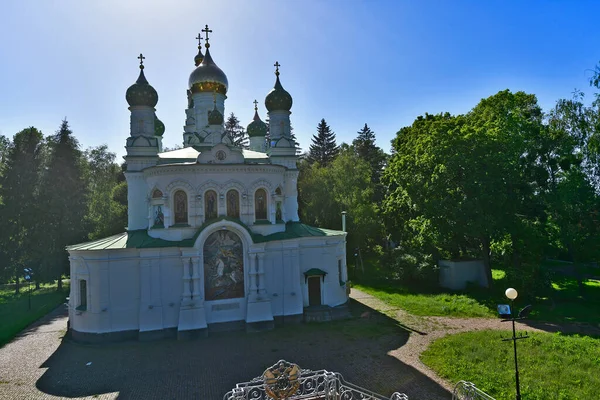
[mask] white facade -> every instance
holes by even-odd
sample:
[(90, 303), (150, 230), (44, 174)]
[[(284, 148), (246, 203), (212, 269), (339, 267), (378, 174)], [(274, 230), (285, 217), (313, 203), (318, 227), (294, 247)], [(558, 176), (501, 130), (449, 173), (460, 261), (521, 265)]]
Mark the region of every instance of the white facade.
[[(131, 133), (127, 139), (128, 225), (127, 232), (108, 238), (69, 247), (72, 286), (69, 307), (70, 330), (79, 338), (130, 337), (143, 333), (198, 332), (220, 323), (243, 323), (256, 328), (270, 327), (276, 317), (301, 317), (308, 306), (343, 306), (348, 299), (344, 232), (313, 228), (300, 223), (298, 215), (296, 156), (289, 129), (289, 110), (269, 112), (280, 147), (274, 142), (266, 153), (234, 147), (223, 134), (222, 117), (218, 126), (219, 115), (209, 113), (215, 109), (224, 114), (225, 94), (207, 96), (204, 87), (226, 91), (226, 78), (215, 76), (214, 63), (211, 59), (194, 70), (191, 79), (183, 149), (161, 153), (162, 134), (154, 131), (154, 104), (145, 104), (143, 96), (135, 97), (140, 80), (128, 92), (131, 113)], [(255, 143), (264, 142), (264, 137), (252, 138)]]

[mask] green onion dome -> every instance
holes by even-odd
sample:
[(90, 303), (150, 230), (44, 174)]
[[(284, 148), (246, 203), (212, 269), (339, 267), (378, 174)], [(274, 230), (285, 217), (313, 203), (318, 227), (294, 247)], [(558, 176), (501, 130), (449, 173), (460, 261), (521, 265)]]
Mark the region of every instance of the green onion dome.
[(144, 74), (144, 66), (140, 64), (140, 74), (136, 82), (127, 89), (126, 94), (126, 100), (130, 106), (144, 106), (155, 107), (158, 101), (158, 95), (155, 89), (147, 81)]
[(228, 88), (228, 81), (225, 74), (214, 62), (211, 56), (208, 47), (206, 53), (201, 63), (191, 74), (189, 78), (189, 88), (192, 93), (207, 92), (211, 93), (216, 92), (225, 95)]
[(164, 123), (157, 118), (155, 114), (155, 136), (159, 136), (162, 137), (165, 131), (165, 127)]
[(223, 116), (217, 108), (215, 103), (213, 110), (209, 111), (208, 114), (208, 124), (211, 125), (222, 125), (224, 121), (224, 117)]
[(267, 124), (261, 120), (259, 116), (257, 111), (257, 107), (255, 105), (255, 114), (253, 120), (247, 127), (246, 131), (249, 137), (265, 137), (267, 132)]
[(274, 64), (277, 68), (275, 73), (276, 75), (276, 81), (274, 87), (268, 94), (265, 99), (265, 105), (268, 111), (290, 111), (292, 104), (292, 97), (282, 86), (279, 79), (279, 63)]

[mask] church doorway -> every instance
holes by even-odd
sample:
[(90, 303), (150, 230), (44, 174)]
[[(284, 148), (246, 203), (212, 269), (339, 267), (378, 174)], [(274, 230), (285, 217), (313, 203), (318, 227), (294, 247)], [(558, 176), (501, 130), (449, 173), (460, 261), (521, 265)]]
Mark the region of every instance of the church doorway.
[(321, 276), (309, 276), (308, 279), (309, 306), (321, 306)]

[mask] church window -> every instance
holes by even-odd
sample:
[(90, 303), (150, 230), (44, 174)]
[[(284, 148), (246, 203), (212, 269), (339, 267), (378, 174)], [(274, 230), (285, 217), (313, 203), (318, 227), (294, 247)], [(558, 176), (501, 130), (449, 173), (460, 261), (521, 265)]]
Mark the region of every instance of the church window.
[(238, 190), (232, 189), (227, 192), (227, 216), (234, 218), (239, 218), (240, 216), (239, 197)]
[(188, 207), (187, 194), (183, 190), (179, 190), (175, 192), (174, 199), (174, 210), (175, 208), (174, 217), (174, 224), (188, 224)]
[(277, 187), (275, 191), (276, 196), (277, 195), (281, 195), (282, 193), (281, 188), (279, 187)]
[(205, 201), (205, 219), (207, 220), (217, 218), (217, 196), (216, 191), (210, 190), (206, 192), (204, 197)]
[(153, 199), (162, 198), (163, 194), (159, 189), (155, 189), (152, 194), (152, 197)]
[(80, 281), (79, 279), (79, 305), (77, 306), (77, 310), (82, 311), (86, 311), (87, 309), (87, 284), (86, 280), (81, 279)]
[(267, 200), (266, 191), (263, 189), (258, 189), (255, 193), (255, 220), (267, 220)]

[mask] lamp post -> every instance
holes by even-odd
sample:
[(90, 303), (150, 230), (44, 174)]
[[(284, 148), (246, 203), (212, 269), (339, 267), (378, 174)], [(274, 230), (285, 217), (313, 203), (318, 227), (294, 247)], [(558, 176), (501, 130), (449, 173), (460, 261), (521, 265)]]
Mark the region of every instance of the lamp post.
[(30, 268), (25, 268), (24, 271), (24, 275), (25, 279), (28, 283), (28, 309), (31, 310), (31, 277), (33, 274), (33, 270)]
[[(519, 374), (517, 356), (517, 340), (528, 338), (527, 334), (516, 336), (515, 320), (525, 319), (531, 310), (531, 305), (529, 305), (520, 310), (518, 317), (514, 317), (512, 309), (513, 309), (514, 300), (518, 297), (518, 292), (513, 288), (508, 288), (505, 292), (506, 297), (511, 301), (511, 306), (508, 314), (501, 314), (501, 316), (507, 316), (511, 318), (502, 319), (502, 322), (512, 321), (512, 338), (506, 338), (501, 340), (506, 341), (512, 340), (514, 348), (515, 375), (516, 393), (516, 400), (521, 400)], [(501, 305), (497, 308), (501, 311)]]

